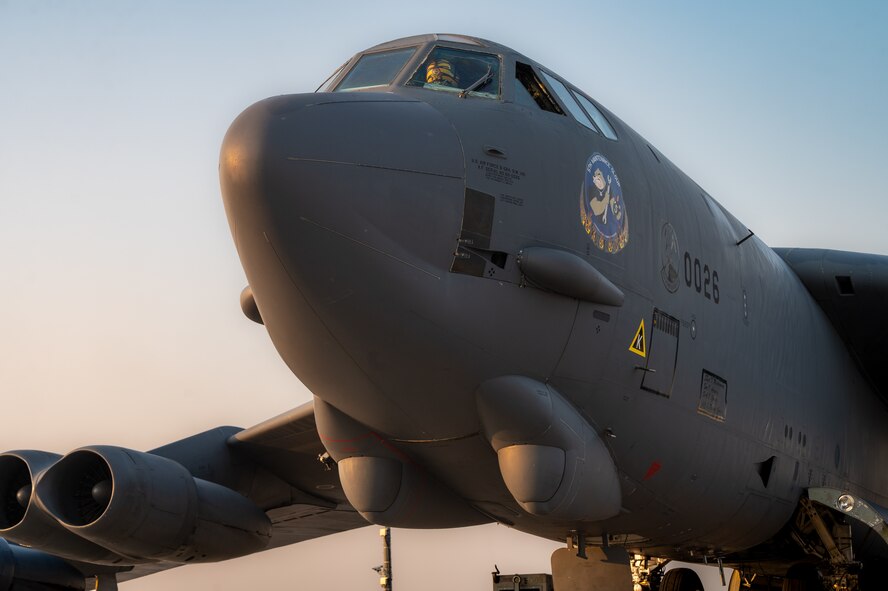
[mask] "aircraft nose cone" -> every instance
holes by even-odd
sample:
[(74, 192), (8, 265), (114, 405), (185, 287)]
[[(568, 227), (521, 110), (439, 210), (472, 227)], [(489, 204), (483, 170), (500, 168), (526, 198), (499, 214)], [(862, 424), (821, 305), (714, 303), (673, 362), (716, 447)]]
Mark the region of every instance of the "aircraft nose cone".
[[(423, 267), (449, 268), (463, 209), (465, 166), (460, 140), (450, 122), (429, 104), (397, 95), (370, 93), (292, 95), (267, 99), (247, 108), (232, 124), (223, 143), (220, 161), (220, 180), (226, 209), (238, 249), (254, 292), (261, 298), (261, 291), (250, 276), (250, 267), (263, 265), (253, 253), (271, 243), (278, 258), (292, 274), (302, 276), (305, 261), (325, 258), (324, 241), (332, 237)], [(348, 264), (327, 258), (327, 263)], [(318, 229), (328, 234), (319, 238)]]
[[(465, 198), (465, 161), (459, 137), (449, 120), (429, 104), (397, 95), (364, 92), (283, 96), (267, 99), (247, 108), (232, 124), (225, 137), (220, 157), (220, 181), (226, 211), (240, 258), (263, 323), (281, 356), (307, 387), (333, 404), (380, 396), (371, 367), (380, 367), (379, 359), (369, 360), (358, 351), (379, 350), (375, 341), (392, 329), (411, 301), (428, 301), (430, 291), (439, 290), (448, 274), (461, 225)], [(362, 405), (366, 413), (380, 413), (376, 425), (390, 425), (396, 414), (385, 405)]]

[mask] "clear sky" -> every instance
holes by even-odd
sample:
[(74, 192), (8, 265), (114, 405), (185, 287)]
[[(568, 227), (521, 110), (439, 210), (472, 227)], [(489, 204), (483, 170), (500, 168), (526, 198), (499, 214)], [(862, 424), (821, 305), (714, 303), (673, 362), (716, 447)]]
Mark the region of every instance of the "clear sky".
[[(237, 301), (245, 280), (230, 238), (217, 185), (218, 148), (229, 123), (246, 106), (269, 95), (311, 91), (354, 52), (390, 39), (426, 32), (467, 33), (504, 43), (549, 66), (599, 100), (636, 129), (768, 243), (775, 246), (817, 246), (888, 254), (888, 190), (882, 176), (888, 151), (888, 2), (560, 2), (271, 2), (87, 0), (0, 0), (0, 392), (4, 406), (0, 449), (36, 448), (64, 452), (83, 444), (112, 443), (144, 450), (220, 424), (248, 426), (307, 400), (309, 395), (280, 361), (261, 327), (242, 317)], [(214, 567), (191, 567), (128, 585), (126, 589), (219, 589), (312, 587), (327, 579), (329, 589), (374, 589), (380, 544), (374, 527)], [(553, 544), (493, 526), (464, 532), (394, 532), (400, 588), (487, 590), (494, 561), (504, 570), (544, 570)]]

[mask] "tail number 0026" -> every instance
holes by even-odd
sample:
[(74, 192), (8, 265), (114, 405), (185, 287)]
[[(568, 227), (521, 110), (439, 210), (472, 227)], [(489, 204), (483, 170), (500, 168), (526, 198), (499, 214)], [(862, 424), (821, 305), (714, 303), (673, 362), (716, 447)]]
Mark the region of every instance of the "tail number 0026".
[(708, 264), (702, 264), (698, 258), (692, 258), (688, 252), (684, 252), (684, 277), (686, 286), (693, 289), (698, 293), (718, 304), (720, 300), (720, 295), (718, 283), (718, 272), (713, 268), (711, 269)]

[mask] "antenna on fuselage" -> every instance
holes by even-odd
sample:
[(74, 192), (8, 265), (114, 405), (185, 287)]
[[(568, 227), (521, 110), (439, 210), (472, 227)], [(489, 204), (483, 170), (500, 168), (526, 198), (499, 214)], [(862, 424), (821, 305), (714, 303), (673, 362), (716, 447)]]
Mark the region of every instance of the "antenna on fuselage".
[(748, 235), (747, 235), (736, 243), (737, 247), (738, 246), (742, 244), (754, 235), (753, 231), (748, 229)]

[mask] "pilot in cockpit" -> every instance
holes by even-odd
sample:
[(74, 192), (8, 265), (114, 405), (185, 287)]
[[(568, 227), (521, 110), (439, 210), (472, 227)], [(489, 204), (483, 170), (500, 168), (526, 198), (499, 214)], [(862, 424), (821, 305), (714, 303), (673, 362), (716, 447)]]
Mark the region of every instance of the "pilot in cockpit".
[(449, 60), (445, 58), (432, 58), (428, 63), (426, 70), (426, 83), (456, 88), (459, 88), (459, 78)]

